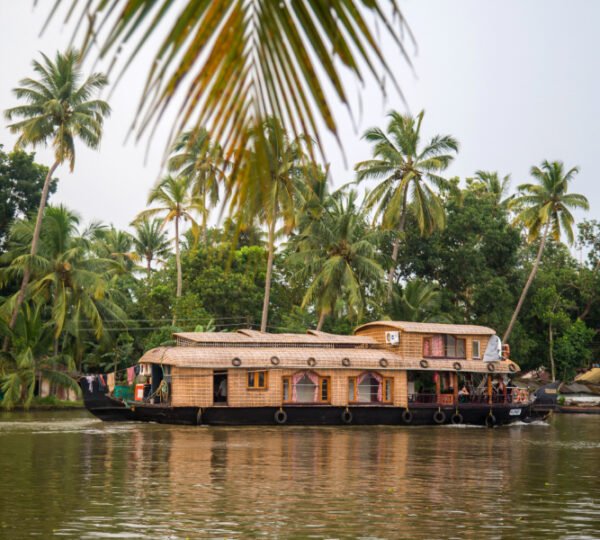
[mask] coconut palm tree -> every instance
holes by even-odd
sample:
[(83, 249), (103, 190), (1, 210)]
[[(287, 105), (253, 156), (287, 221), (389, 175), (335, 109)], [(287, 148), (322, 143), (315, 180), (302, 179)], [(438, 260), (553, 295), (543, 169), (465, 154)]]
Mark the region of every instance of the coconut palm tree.
[[(98, 148), (101, 138), (104, 118), (110, 113), (109, 105), (104, 101), (93, 98), (107, 83), (106, 77), (100, 73), (94, 73), (84, 80), (80, 64), (81, 58), (80, 53), (74, 50), (68, 50), (65, 54), (57, 53), (53, 61), (42, 53), (43, 62), (33, 61), (33, 68), (38, 78), (27, 78), (20, 81), (21, 86), (14, 89), (14, 95), (25, 103), (5, 111), (6, 118), (13, 123), (8, 126), (11, 132), (18, 134), (17, 147), (32, 146), (51, 146), (54, 152), (54, 161), (47, 174), (43, 187), (30, 249), (30, 264), (25, 265), (20, 290), (10, 320), (9, 327), (13, 329), (31, 274), (30, 266), (37, 253), (43, 215), (53, 174), (62, 163), (68, 162), (72, 172), (75, 164), (75, 143), (78, 138), (87, 146), (94, 149)], [(8, 340), (4, 340), (4, 351), (8, 346)]]
[[(63, 345), (62, 350), (80, 350), (86, 335), (99, 340), (107, 334), (106, 322), (110, 320), (111, 326), (127, 318), (120, 306), (121, 300), (113, 279), (121, 270), (121, 265), (115, 260), (97, 257), (88, 238), (82, 237), (78, 231), (79, 217), (63, 206), (54, 207), (48, 206), (44, 215), (40, 247), (26, 293), (33, 301), (50, 307), (50, 318), (54, 341), (54, 355), (58, 355), (61, 341)], [(22, 274), (29, 263), (29, 256), (21, 254), (27, 252), (34, 233), (34, 225), (29, 221), (19, 221), (12, 227), (10, 250), (3, 258), (3, 262), (10, 262), (0, 273), (4, 282)], [(2, 310), (11, 309), (16, 300), (17, 293), (2, 306)]]
[(133, 238), (133, 242), (135, 250), (139, 257), (145, 259), (146, 263), (147, 277), (150, 277), (152, 270), (152, 262), (157, 259), (159, 260), (167, 257), (170, 252), (170, 244), (167, 238), (166, 231), (162, 230), (162, 225), (160, 219), (150, 219), (146, 217), (133, 223), (135, 230)]
[(309, 227), (291, 240), (290, 247), (293, 252), (290, 258), (290, 262), (299, 266), (298, 278), (310, 283), (303, 299), (302, 306), (314, 305), (319, 316), (317, 330), (321, 330), (326, 317), (342, 305), (349, 315), (356, 317), (361, 315), (366, 307), (368, 291), (377, 291), (383, 277), (383, 270), (378, 261), (378, 246), (382, 233), (368, 227), (366, 210), (357, 206), (357, 192), (338, 191), (331, 195), (325, 205), (325, 210), (320, 219), (312, 222)]
[(508, 195), (511, 181), (510, 174), (500, 178), (497, 172), (478, 170), (475, 174), (474, 178), (469, 180), (475, 189), (480, 189), (493, 196), (497, 207), (506, 208), (514, 197), (514, 195)]
[(186, 176), (180, 176), (174, 177), (169, 175), (160, 181), (151, 191), (148, 198), (148, 205), (158, 203), (158, 207), (148, 209), (139, 213), (135, 223), (140, 223), (143, 219), (161, 215), (161, 228), (172, 222), (175, 230), (175, 249), (177, 278), (176, 297), (180, 297), (182, 293), (182, 276), (180, 246), (181, 226), (181, 221), (190, 221), (193, 228), (197, 230), (197, 224), (191, 213), (199, 210), (199, 205), (190, 194), (190, 179)]
[(366, 131), (363, 138), (374, 145), (373, 150), (374, 158), (357, 163), (355, 167), (357, 182), (371, 179), (380, 181), (367, 197), (366, 202), (368, 208), (375, 208), (375, 217), (381, 219), (382, 228), (396, 231), (391, 257), (392, 265), (388, 272), (388, 301), (391, 297), (396, 263), (408, 211), (414, 214), (421, 234), (430, 234), (434, 229), (444, 227), (445, 218), (444, 209), (435, 188), (445, 187), (445, 181), (439, 174), (449, 166), (458, 150), (458, 143), (454, 138), (448, 135), (432, 137), (425, 145), (421, 146), (421, 127), (424, 115), (424, 110), (415, 117), (407, 116), (394, 111), (388, 113), (389, 121), (386, 134), (379, 128), (372, 128)]
[[(399, 57), (409, 60), (404, 48), (405, 35), (412, 39), (396, 0), (345, 0), (341, 2), (275, 2), (271, 0), (229, 0), (225, 2), (203, 2), (163, 0), (124, 0), (118, 3), (104, 0), (72, 0), (66, 17), (79, 27), (81, 22), (88, 23), (85, 45), (102, 56), (115, 55), (115, 61), (123, 60), (124, 71), (132, 66), (140, 51), (150, 52), (146, 83), (136, 115), (136, 127), (141, 133), (161, 118), (165, 108), (179, 98), (177, 125), (211, 126), (214, 139), (222, 143), (226, 157), (237, 163), (253, 146), (265, 144), (266, 140), (255, 141), (252, 134), (268, 116), (278, 116), (291, 134), (306, 133), (319, 142), (319, 132), (326, 128), (338, 136), (332, 100), (349, 106), (347, 75), (352, 74), (361, 82), (371, 76), (383, 91), (391, 84), (399, 92), (395, 72)], [(386, 37), (390, 37), (397, 54), (384, 54), (378, 45)], [(251, 171), (245, 168), (233, 180), (239, 185), (252, 182)], [(119, 54), (123, 50), (132, 52), (127, 57)], [(56, 9), (62, 1), (54, 0)], [(51, 16), (61, 11), (54, 9)]]
[(538, 270), (547, 239), (550, 234), (555, 241), (560, 241), (561, 234), (565, 235), (569, 244), (573, 244), (574, 238), (573, 227), (574, 219), (570, 209), (589, 209), (588, 199), (582, 195), (568, 192), (569, 184), (579, 171), (578, 167), (574, 167), (565, 172), (564, 164), (559, 161), (549, 162), (544, 160), (540, 167), (533, 166), (530, 173), (537, 182), (519, 185), (519, 195), (510, 203), (510, 207), (519, 211), (514, 222), (523, 225), (527, 230), (528, 242), (539, 241), (539, 245), (533, 265), (503, 338), (505, 342), (510, 336), (525, 298)]
[(439, 287), (436, 283), (428, 282), (417, 278), (405, 283), (402, 287), (395, 284), (394, 293), (387, 315), (394, 320), (421, 322), (452, 322), (443, 314), (441, 305), (442, 297)]
[[(257, 216), (267, 227), (267, 265), (263, 306), (261, 321), (261, 331), (265, 332), (267, 327), (273, 264), (275, 251), (275, 242), (278, 234), (288, 233), (294, 228), (296, 219), (296, 206), (298, 187), (305, 175), (306, 163), (304, 152), (305, 137), (300, 137), (290, 140), (278, 119), (269, 117), (253, 135), (257, 142), (252, 153), (247, 157), (243, 166), (252, 170), (252, 182), (248, 188), (238, 189), (232, 194), (232, 207), (244, 208), (237, 215), (242, 218), (242, 223), (252, 223)], [(281, 229), (276, 228), (281, 222)]]
[(172, 149), (172, 154), (168, 162), (169, 169), (179, 176), (186, 176), (190, 179), (192, 194), (198, 200), (202, 217), (201, 228), (203, 243), (207, 245), (207, 227), (209, 208), (213, 208), (218, 204), (220, 188), (225, 179), (225, 173), (229, 166), (223, 155), (223, 151), (219, 144), (212, 142), (210, 135), (206, 129), (200, 127), (199, 131), (185, 131), (177, 140)]

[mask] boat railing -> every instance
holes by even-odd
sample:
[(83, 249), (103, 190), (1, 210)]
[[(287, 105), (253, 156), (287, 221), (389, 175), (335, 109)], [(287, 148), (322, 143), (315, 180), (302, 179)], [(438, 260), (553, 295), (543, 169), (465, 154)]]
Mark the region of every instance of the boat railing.
[[(457, 397), (458, 404), (494, 404), (503, 404), (522, 403), (528, 401), (528, 397), (521, 392), (508, 392), (506, 393), (493, 394), (491, 398), (485, 393), (459, 394)], [(408, 402), (416, 404), (453, 405), (455, 404), (455, 396), (452, 394), (418, 393), (408, 394)]]

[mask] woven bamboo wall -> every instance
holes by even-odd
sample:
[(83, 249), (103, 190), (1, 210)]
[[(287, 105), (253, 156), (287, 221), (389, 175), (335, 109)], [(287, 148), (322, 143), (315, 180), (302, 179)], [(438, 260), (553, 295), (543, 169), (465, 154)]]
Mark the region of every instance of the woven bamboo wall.
[(213, 405), (213, 381), (212, 370), (200, 370), (192, 368), (184, 368), (173, 366), (172, 373), (171, 402), (173, 406), (190, 406), (207, 407)]
[[(283, 403), (283, 388), (282, 377), (293, 375), (298, 370), (275, 369), (269, 370), (268, 379), (268, 386), (267, 390), (247, 389), (247, 370), (241, 369), (230, 369), (228, 373), (228, 405), (236, 407), (279, 406)], [(213, 385), (212, 370), (207, 370), (173, 367), (172, 402), (173, 406), (192, 406), (207, 407), (213, 405)], [(360, 375), (364, 370), (352, 370), (314, 370), (317, 375), (331, 377), (331, 399), (330, 404), (336, 406), (344, 406), (348, 404), (348, 377)], [(381, 371), (381, 375), (394, 378), (393, 391), (393, 404), (397, 406), (407, 406), (407, 377), (405, 371)]]
[[(388, 350), (395, 353), (404, 360), (419, 360), (423, 358), (423, 338), (434, 335), (430, 333), (411, 333), (399, 331), (395, 326), (379, 326), (366, 328), (359, 331), (361, 336), (366, 336), (371, 338)], [(466, 360), (472, 360), (472, 341), (480, 341), (480, 357), (482, 358), (488, 343), (490, 335), (471, 335), (465, 334), (463, 335), (454, 335), (458, 338), (464, 338), (466, 341)], [(385, 331), (398, 331), (400, 336), (400, 342), (398, 346), (392, 346), (385, 343)]]

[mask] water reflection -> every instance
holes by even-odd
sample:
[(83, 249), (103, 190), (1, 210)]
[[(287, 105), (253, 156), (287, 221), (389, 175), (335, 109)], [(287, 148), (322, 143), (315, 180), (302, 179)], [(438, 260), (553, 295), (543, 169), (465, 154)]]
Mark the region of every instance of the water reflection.
[(495, 538), (598, 537), (600, 529), (600, 483), (596, 477), (600, 449), (600, 418), (557, 418), (548, 426), (523, 426), (491, 430), (472, 428), (194, 428), (137, 424), (102, 424), (82, 414), (49, 416), (40, 415), (0, 417), (0, 472), (5, 488), (0, 494), (0, 538), (53, 535), (70, 538), (246, 538), (250, 537), (337, 538)]

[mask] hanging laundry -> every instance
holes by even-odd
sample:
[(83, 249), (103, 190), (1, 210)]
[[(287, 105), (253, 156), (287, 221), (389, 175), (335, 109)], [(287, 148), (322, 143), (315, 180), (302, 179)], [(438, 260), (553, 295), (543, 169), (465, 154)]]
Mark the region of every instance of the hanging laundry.
[(134, 380), (136, 375), (134, 366), (127, 368), (127, 383), (131, 385)]
[(94, 391), (93, 386), (93, 382), (95, 381), (96, 377), (93, 375), (89, 375), (84, 377), (88, 385), (89, 391), (91, 393), (95, 392)]
[(98, 384), (100, 392), (105, 390), (107, 385), (106, 382), (106, 377), (103, 375), (101, 374), (97, 376), (98, 378)]
[(115, 385), (115, 373), (113, 372), (108, 374), (107, 375), (107, 385), (110, 393), (112, 393), (114, 389)]

